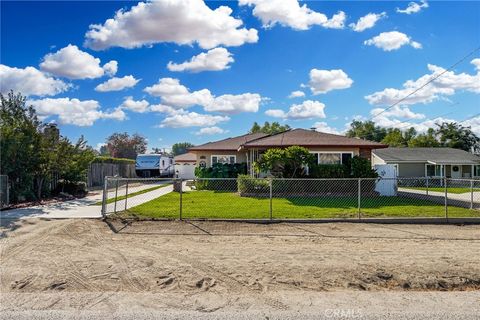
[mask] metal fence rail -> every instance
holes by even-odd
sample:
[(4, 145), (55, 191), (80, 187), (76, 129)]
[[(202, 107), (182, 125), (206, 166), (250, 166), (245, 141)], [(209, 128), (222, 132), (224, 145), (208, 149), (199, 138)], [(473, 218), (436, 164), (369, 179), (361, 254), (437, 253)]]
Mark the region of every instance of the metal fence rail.
[(144, 219), (244, 219), (264, 220), (287, 219), (358, 219), (375, 217), (402, 218), (419, 218), (480, 217), (480, 179), (412, 178), (377, 179), (373, 178), (320, 179), (238, 178), (201, 178), (190, 180), (159, 178), (131, 178), (105, 177), (102, 212), (105, 217), (114, 217)]

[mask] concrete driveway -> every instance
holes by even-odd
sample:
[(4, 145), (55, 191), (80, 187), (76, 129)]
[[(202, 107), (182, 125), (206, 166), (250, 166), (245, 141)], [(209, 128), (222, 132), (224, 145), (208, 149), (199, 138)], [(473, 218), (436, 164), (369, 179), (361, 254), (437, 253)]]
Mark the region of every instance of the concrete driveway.
[[(84, 198), (47, 204), (23, 208), (0, 211), (0, 219), (3, 220), (17, 219), (36, 218), (63, 219), (70, 218), (101, 218), (101, 205), (94, 205), (102, 200), (102, 190), (98, 192)], [(173, 186), (167, 186), (128, 199), (126, 209), (138, 205), (173, 191)], [(145, 189), (152, 188), (154, 184), (150, 184), (133, 187), (128, 191), (131, 193)], [(117, 209), (121, 210), (125, 209), (125, 200), (121, 200), (117, 202)], [(112, 203), (107, 205), (107, 212), (113, 212), (114, 204)], [(108, 194), (109, 198), (113, 198), (116, 193), (111, 191)], [(123, 195), (119, 192), (118, 196)]]

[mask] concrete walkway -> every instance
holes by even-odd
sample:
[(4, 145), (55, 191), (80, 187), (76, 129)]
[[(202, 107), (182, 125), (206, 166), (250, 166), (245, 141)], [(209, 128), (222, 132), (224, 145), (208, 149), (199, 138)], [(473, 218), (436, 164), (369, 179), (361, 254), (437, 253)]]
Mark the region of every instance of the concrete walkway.
[[(480, 208), (480, 192), (476, 191), (473, 194), (473, 200), (472, 197), (472, 193), (468, 192), (459, 194), (449, 192), (447, 196), (448, 201), (450, 205), (456, 205), (461, 207), (470, 208)], [(445, 203), (444, 202), (445, 193), (436, 191), (429, 190), (428, 194), (427, 196), (426, 190), (421, 190), (405, 188), (399, 188), (397, 190), (405, 196), (417, 197), (417, 196), (425, 199), (441, 203)]]
[[(84, 198), (29, 207), (0, 211), (0, 220), (35, 218), (61, 219), (70, 218), (101, 218), (101, 205), (93, 205), (102, 200), (102, 190)], [(128, 199), (127, 204), (127, 208), (138, 205), (173, 191), (173, 186), (167, 186)], [(149, 184), (129, 187), (129, 193), (135, 192), (154, 187), (163, 183)], [(117, 209), (125, 209), (125, 200), (117, 201)], [(113, 212), (114, 204), (107, 204), (107, 212)], [(110, 191), (107, 195), (111, 198), (115, 197), (115, 192)], [(123, 193), (118, 192), (118, 196), (124, 195), (125, 190)]]

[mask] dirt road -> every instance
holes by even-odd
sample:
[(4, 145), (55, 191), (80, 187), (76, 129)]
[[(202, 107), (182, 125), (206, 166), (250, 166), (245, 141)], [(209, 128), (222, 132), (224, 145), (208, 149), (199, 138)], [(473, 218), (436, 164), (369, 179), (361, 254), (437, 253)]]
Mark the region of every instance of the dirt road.
[[(98, 220), (51, 220), (28, 219), (4, 228), (1, 244), (1, 281), (2, 303), (0, 309), (4, 315), (20, 316), (23, 312), (39, 311), (38, 316), (52, 312), (71, 312), (77, 310), (105, 312), (110, 315), (120, 310), (131, 312), (138, 310), (157, 312), (197, 312), (217, 315), (242, 312), (302, 314), (318, 314), (330, 308), (342, 308), (366, 313), (372, 307), (394, 312), (421, 311), (459, 313), (464, 319), (477, 314), (480, 300), (480, 226), (386, 225), (334, 223), (318, 224), (275, 224), (271, 225), (213, 222), (144, 222), (126, 226), (119, 222), (112, 224), (120, 233), (114, 233), (105, 223)], [(389, 305), (388, 297), (398, 302)]]

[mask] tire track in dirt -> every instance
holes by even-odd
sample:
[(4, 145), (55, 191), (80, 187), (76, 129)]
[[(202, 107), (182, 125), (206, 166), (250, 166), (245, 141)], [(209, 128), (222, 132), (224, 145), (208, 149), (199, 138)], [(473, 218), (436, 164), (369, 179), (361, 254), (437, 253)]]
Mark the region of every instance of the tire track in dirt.
[(258, 293), (262, 290), (252, 289), (250, 284), (235, 278), (216, 268), (205, 263), (190, 258), (185, 255), (178, 252), (170, 252), (168, 258), (175, 260), (180, 263), (184, 263), (190, 265), (192, 269), (199, 270), (208, 275), (213, 274), (217, 276), (213, 277), (219, 280), (227, 285), (227, 290), (234, 288), (239, 289), (240, 293), (245, 294), (255, 294), (258, 298), (262, 300), (268, 305), (277, 309), (283, 310), (287, 310), (290, 308), (278, 299), (268, 298)]

